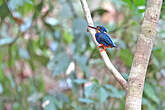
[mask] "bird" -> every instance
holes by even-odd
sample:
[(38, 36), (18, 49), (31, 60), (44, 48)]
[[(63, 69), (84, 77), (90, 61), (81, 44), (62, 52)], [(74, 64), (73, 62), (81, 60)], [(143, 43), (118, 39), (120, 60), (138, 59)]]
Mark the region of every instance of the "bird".
[(90, 26), (87, 27), (90, 28), (97, 30), (96, 31), (95, 37), (96, 39), (96, 41), (100, 44), (96, 47), (100, 48), (101, 46), (103, 49), (99, 51), (102, 52), (104, 51), (108, 48), (112, 48), (117, 47), (113, 41), (111, 40), (111, 36), (107, 34), (107, 29), (101, 25), (100, 25), (96, 27)]

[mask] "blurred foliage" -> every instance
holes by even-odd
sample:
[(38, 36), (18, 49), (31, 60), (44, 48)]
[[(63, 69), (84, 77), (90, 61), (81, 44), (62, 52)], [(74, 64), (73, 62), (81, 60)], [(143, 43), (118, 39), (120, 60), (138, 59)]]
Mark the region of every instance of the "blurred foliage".
[[(107, 71), (96, 47), (87, 31), (87, 24), (84, 17), (79, 0), (0, 0), (0, 110), (65, 110), (124, 110), (125, 96), (125, 92), (118, 85), (111, 74), (106, 74)], [(139, 28), (144, 15), (146, 0), (96, 0), (98, 1), (90, 0), (93, 2), (88, 7), (95, 7), (91, 10), (95, 24), (104, 24), (111, 34), (115, 42), (119, 44), (119, 48), (107, 50), (109, 56), (119, 70), (125, 78), (128, 78), (128, 74), (132, 63), (133, 57), (136, 47), (137, 36), (139, 35), (140, 30)], [(144, 89), (143, 110), (165, 110), (165, 96), (164, 92), (165, 80), (165, 40), (165, 2), (163, 5), (160, 20), (158, 26), (158, 33), (155, 39), (155, 44), (148, 68)], [(109, 9), (104, 7), (105, 4), (108, 4)], [(97, 5), (93, 4), (95, 1)], [(108, 15), (108, 22), (106, 21)]]

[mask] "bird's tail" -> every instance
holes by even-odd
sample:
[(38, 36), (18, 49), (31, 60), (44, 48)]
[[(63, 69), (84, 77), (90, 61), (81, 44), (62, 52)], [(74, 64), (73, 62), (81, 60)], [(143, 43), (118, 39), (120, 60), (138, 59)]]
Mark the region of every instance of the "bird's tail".
[(118, 48), (120, 46), (119, 42), (115, 42), (113, 46), (113, 47)]

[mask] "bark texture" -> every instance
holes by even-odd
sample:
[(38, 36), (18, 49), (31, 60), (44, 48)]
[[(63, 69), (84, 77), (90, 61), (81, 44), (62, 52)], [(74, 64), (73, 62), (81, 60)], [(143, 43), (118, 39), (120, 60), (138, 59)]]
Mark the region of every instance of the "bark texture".
[(133, 61), (130, 73), (128, 80), (128, 87), (127, 91), (126, 98), (125, 110), (141, 110), (142, 97), (144, 84), (145, 78), (146, 73), (148, 64), (152, 49), (154, 41), (155, 33), (156, 35), (157, 24), (159, 20), (160, 12), (163, 0), (148, 0), (144, 18), (143, 22), (141, 26), (141, 31), (138, 40), (136, 48), (136, 50)]

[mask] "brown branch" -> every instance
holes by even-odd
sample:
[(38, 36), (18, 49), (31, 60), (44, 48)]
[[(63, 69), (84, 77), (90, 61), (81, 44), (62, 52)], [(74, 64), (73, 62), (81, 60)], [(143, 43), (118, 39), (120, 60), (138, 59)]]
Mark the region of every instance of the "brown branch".
[[(111, 62), (106, 52), (104, 51), (99, 53), (101, 54), (103, 60), (104, 60), (105, 63), (110, 72), (112, 72), (112, 73), (115, 78), (121, 85), (125, 90), (127, 87), (127, 82), (118, 71)], [(80, 0), (82, 5), (83, 10), (85, 15), (85, 17), (87, 21), (88, 25), (93, 26), (94, 26), (93, 20), (92, 20), (90, 11), (88, 7), (88, 5), (86, 1), (87, 0)], [(96, 45), (98, 45), (98, 44), (95, 38), (95, 33), (97, 32), (93, 31), (95, 30), (89, 29), (89, 31), (91, 34)]]
[(139, 35), (138, 41), (137, 43), (136, 50), (133, 61), (130, 73), (128, 80), (128, 88), (126, 97), (126, 101), (125, 110), (141, 110), (141, 106), (143, 90), (145, 78), (146, 73), (148, 64), (152, 49), (154, 41), (154, 38), (156, 34), (157, 24), (159, 20), (160, 12), (162, 4), (162, 0), (148, 0), (146, 9), (144, 19), (141, 26), (141, 32)]

